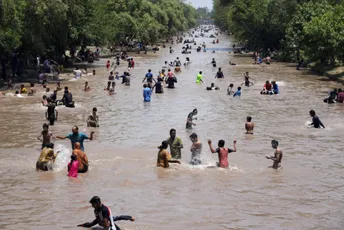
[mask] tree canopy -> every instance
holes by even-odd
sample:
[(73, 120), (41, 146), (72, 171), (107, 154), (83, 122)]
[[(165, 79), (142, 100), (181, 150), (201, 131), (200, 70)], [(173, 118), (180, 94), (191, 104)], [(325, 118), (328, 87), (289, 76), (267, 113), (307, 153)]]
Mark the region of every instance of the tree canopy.
[(216, 24), (232, 33), (241, 42), (253, 50), (268, 49), (278, 50), (284, 53), (285, 57), (291, 60), (304, 59), (305, 61), (312, 62), (332, 63), (336, 60), (344, 61), (343, 53), (344, 35), (343, 25), (344, 21), (344, 5), (342, 0), (213, 0), (214, 4), (214, 19)]
[(23, 52), (28, 52), (41, 55), (46, 54), (62, 54), (66, 50), (74, 47), (92, 45), (103, 45), (116, 44), (126, 39), (136, 39), (145, 43), (154, 43), (167, 36), (174, 35), (178, 32), (185, 30), (196, 25), (196, 11), (191, 5), (187, 4), (180, 0), (34, 0), (2, 0), (0, 3), (0, 53), (9, 52), (17, 49)]

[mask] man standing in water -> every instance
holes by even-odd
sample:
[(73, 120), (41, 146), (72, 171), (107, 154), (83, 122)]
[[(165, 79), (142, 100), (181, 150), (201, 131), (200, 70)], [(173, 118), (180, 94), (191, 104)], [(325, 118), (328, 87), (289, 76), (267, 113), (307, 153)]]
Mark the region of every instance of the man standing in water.
[(192, 133), (190, 136), (190, 140), (192, 141), (192, 145), (190, 149), (191, 153), (191, 157), (190, 164), (193, 165), (199, 165), (201, 164), (201, 160), (202, 144), (197, 135), (198, 134)]
[[(42, 141), (42, 146), (41, 149), (45, 148), (46, 147), (51, 143), (51, 139), (53, 135), (49, 130), (49, 125), (45, 123), (44, 125), (43, 123), (43, 131), (42, 131), (40, 136), (36, 138), (39, 140)], [(40, 137), (43, 137), (43, 139), (41, 140)]]
[(167, 139), (167, 142), (170, 147), (170, 150), (172, 158), (179, 159), (181, 159), (181, 150), (183, 147), (182, 141), (181, 141), (180, 137), (176, 137), (176, 131), (175, 129), (171, 129), (170, 132), (170, 138)]
[(234, 147), (233, 149), (225, 148), (224, 149), (225, 141), (223, 140), (219, 140), (218, 144), (218, 148), (215, 150), (212, 146), (212, 142), (209, 138), (208, 142), (210, 150), (213, 153), (218, 153), (219, 163), (218, 161), (217, 166), (223, 168), (227, 168), (229, 167), (228, 158), (228, 154), (232, 152), (236, 152), (236, 142), (234, 139), (233, 143)]
[(99, 123), (98, 123), (99, 121), (97, 113), (97, 109), (98, 108), (94, 107), (91, 114), (89, 116), (87, 122), (87, 127), (99, 127)]
[(266, 156), (267, 159), (269, 159), (273, 160), (273, 163), (272, 168), (275, 169), (279, 169), (277, 168), (281, 167), (281, 162), (283, 157), (283, 153), (281, 149), (279, 148), (278, 147), (279, 144), (278, 141), (274, 140), (272, 140), (271, 143), (273, 149), (275, 149), (274, 156)]
[(316, 114), (314, 110), (310, 110), (310, 112), (309, 113), (312, 118), (312, 122), (313, 123), (309, 124), (314, 126), (314, 128), (318, 128), (322, 127), (325, 128), (325, 127), (322, 122), (321, 122), (319, 118)]
[(244, 75), (244, 83), (240, 84), (243, 85), (244, 85), (248, 87), (251, 85), (254, 85), (253, 82), (250, 81), (250, 79), (253, 79), (249, 76), (249, 72), (246, 72)]
[(85, 153), (80, 148), (80, 143), (78, 142), (77, 141), (74, 145), (74, 149), (72, 153), (74, 155), (77, 157), (78, 164), (78, 173), (86, 173), (88, 170), (89, 162), (88, 164), (88, 159)]
[(48, 105), (46, 106), (48, 107), (46, 112), (45, 115), (47, 120), (49, 120), (50, 125), (54, 125), (54, 122), (57, 121), (58, 115), (58, 113), (55, 108), (55, 102), (54, 104), (50, 98), (47, 98)]
[(176, 160), (171, 160), (171, 156), (169, 152), (168, 154), (167, 147), (168, 149), (168, 143), (167, 141), (163, 141), (161, 146), (157, 147), (159, 148), (159, 150), (157, 158), (157, 167), (169, 168), (169, 163), (176, 163), (180, 164), (180, 161)]
[(143, 86), (144, 90), (143, 88), (143, 94), (144, 102), (150, 102), (151, 100), (151, 96), (152, 92), (151, 88), (149, 88), (147, 84), (144, 84)]
[(196, 116), (195, 118), (193, 117), (197, 115), (198, 112), (197, 109), (195, 109), (190, 113), (189, 114), (187, 118), (186, 125), (186, 129), (192, 129), (192, 126), (196, 126), (196, 124), (192, 122), (194, 121), (192, 120), (197, 120)]
[(79, 129), (78, 126), (74, 126), (72, 129), (72, 133), (64, 137), (58, 136), (55, 138), (61, 139), (63, 139), (62, 140), (67, 138), (70, 139), (72, 146), (73, 151), (75, 143), (79, 142), (80, 144), (80, 148), (83, 152), (84, 150), (84, 146), (83, 144), (84, 140), (90, 139), (88, 140), (93, 140), (94, 135), (94, 131), (91, 132), (89, 137), (83, 133), (79, 133)]
[[(82, 227), (89, 228), (97, 224), (107, 230), (111, 229), (112, 230), (120, 230), (120, 228), (113, 222), (121, 220), (126, 220), (135, 221), (134, 217), (128, 216), (112, 216), (110, 209), (106, 206), (102, 204), (100, 198), (97, 196), (95, 196), (89, 201), (94, 209), (94, 213), (96, 219), (91, 222), (89, 222), (82, 224), (81, 224), (76, 227)], [(114, 229), (110, 227), (115, 227), (115, 229)]]
[(251, 122), (252, 118), (253, 117), (249, 116), (248, 115), (247, 120), (245, 124), (246, 134), (253, 134), (254, 124), (255, 123)]

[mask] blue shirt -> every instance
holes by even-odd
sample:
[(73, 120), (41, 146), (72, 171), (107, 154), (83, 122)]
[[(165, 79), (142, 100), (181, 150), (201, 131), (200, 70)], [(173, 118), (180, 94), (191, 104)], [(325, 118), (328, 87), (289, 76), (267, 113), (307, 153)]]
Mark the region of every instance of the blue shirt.
[(80, 147), (83, 152), (84, 150), (83, 141), (87, 139), (88, 139), (90, 138), (86, 135), (82, 133), (77, 133), (79, 134), (75, 135), (72, 133), (68, 135), (65, 137), (71, 140), (72, 148), (74, 151), (74, 145), (77, 141), (78, 142), (80, 143)]
[(241, 94), (241, 90), (237, 90), (234, 94), (233, 97), (239, 96), (240, 98)]
[(150, 72), (149, 71), (146, 75), (147, 80), (148, 79), (151, 79), (153, 76), (154, 75)]
[(145, 87), (147, 88), (144, 88), (143, 93), (143, 97), (145, 102), (150, 102), (151, 100), (151, 89), (149, 87)]
[(273, 85), (273, 90), (275, 94), (278, 94), (279, 93), (279, 89), (277, 84)]

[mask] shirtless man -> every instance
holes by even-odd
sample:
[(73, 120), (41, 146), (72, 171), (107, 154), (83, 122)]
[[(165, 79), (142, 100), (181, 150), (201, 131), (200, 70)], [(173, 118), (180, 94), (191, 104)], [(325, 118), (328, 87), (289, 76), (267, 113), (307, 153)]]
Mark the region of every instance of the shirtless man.
[(81, 149), (80, 143), (78, 142), (77, 141), (74, 145), (74, 149), (72, 153), (73, 155), (77, 156), (77, 160), (79, 164), (78, 171), (78, 173), (84, 173), (88, 171), (88, 168), (89, 164), (88, 159), (85, 153)]
[(254, 85), (254, 83), (249, 80), (252, 79), (249, 75), (249, 72), (246, 72), (244, 75), (244, 80), (245, 78), (244, 83), (240, 84), (243, 85), (244, 85), (248, 87), (251, 85)]
[[(51, 143), (51, 139), (53, 136), (53, 135), (49, 130), (49, 125), (45, 123), (44, 125), (43, 123), (43, 131), (42, 131), (40, 136), (36, 138), (41, 141), (42, 141), (42, 145), (41, 149), (42, 149), (46, 147)], [(43, 139), (40, 138), (43, 137)]]
[(267, 159), (271, 159), (273, 162), (273, 166), (272, 164), (271, 168), (275, 169), (279, 169), (277, 168), (281, 167), (281, 162), (283, 157), (283, 153), (281, 149), (279, 148), (278, 147), (278, 143), (279, 145), (278, 141), (274, 140), (272, 140), (271, 143), (273, 149), (275, 149), (274, 156), (266, 156)]
[(248, 115), (247, 120), (245, 124), (246, 134), (253, 134), (254, 124), (255, 123), (251, 122), (252, 118), (253, 117), (249, 116)]
[(218, 144), (218, 148), (215, 150), (212, 146), (212, 142), (209, 138), (208, 143), (211, 153), (218, 153), (219, 162), (217, 163), (217, 167), (226, 168), (230, 167), (229, 166), (228, 159), (228, 154), (232, 152), (236, 152), (236, 142), (234, 139), (233, 143), (234, 147), (233, 149), (225, 148), (224, 149), (225, 141), (223, 140), (219, 140)]
[(94, 107), (91, 114), (89, 116), (87, 122), (87, 127), (99, 127), (98, 120), (97, 109), (98, 108)]
[(88, 83), (88, 81), (86, 81), (85, 84), (84, 90), (85, 92), (89, 92), (91, 89)]
[(190, 164), (193, 165), (199, 165), (201, 164), (201, 160), (202, 144), (197, 135), (198, 134), (192, 133), (190, 136), (190, 140), (192, 141), (192, 145), (190, 149), (191, 153), (191, 157)]
[(194, 121), (192, 120), (196, 120), (198, 119), (193, 117), (196, 116), (198, 112), (197, 109), (194, 109), (193, 112), (189, 113), (188, 118), (187, 116), (186, 127), (188, 129), (192, 129), (192, 126), (196, 126), (196, 124), (192, 122)]

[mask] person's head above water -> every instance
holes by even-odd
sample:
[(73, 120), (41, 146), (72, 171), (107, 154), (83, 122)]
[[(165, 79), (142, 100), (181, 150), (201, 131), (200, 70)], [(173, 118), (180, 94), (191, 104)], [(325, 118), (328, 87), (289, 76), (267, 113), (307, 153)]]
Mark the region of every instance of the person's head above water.
[(199, 74), (202, 74), (202, 71), (199, 71)]
[(273, 140), (272, 139), (271, 144), (274, 149), (278, 147), (279, 144), (277, 140)]
[(43, 95), (42, 99), (45, 100), (47, 100), (47, 96), (45, 95)]
[(44, 130), (48, 130), (49, 126), (46, 122), (45, 124), (42, 125), (44, 126), (42, 126)]
[(219, 140), (218, 143), (218, 147), (220, 148), (224, 147), (225, 143), (225, 141), (223, 140)]
[(77, 156), (74, 154), (72, 154), (71, 157), (71, 161), (76, 161), (77, 160)]
[(79, 130), (78, 126), (75, 125), (74, 127), (73, 125), (72, 132), (75, 136), (76, 135), (78, 134), (78, 130)]
[(311, 117), (314, 117), (316, 114), (314, 110), (310, 110), (309, 113)]
[(234, 88), (234, 83), (233, 85), (232, 83), (228, 86), (232, 88), (233, 86)]
[(144, 83), (143, 88), (145, 88), (149, 85), (145, 84)]
[(215, 87), (215, 84), (213, 83), (211, 83), (211, 87)]
[(221, 72), (221, 68), (218, 68), (218, 72)]
[(74, 145), (75, 150), (76, 149), (80, 149), (81, 147), (80, 143), (78, 142), (77, 141)]
[(88, 85), (88, 81), (87, 82), (86, 80), (85, 85)]
[(194, 115), (197, 115), (198, 111), (197, 109), (194, 109), (193, 112)]
[(97, 108), (95, 106), (92, 111), (95, 112), (97, 112)]
[(269, 84), (269, 81), (267, 79), (266, 84)]
[(247, 122), (251, 122), (252, 118), (251, 116), (247, 116)]
[(100, 209), (102, 205), (101, 200), (98, 196), (93, 196), (95, 197), (92, 197), (90, 201), (89, 201), (94, 209), (98, 210)]
[(148, 71), (150, 74), (151, 70), (151, 69), (149, 69)]
[(193, 142), (196, 142), (198, 138), (197, 134), (196, 133), (192, 133), (189, 137), (191, 138), (189, 139)]
[(240, 85), (237, 89), (240, 91), (241, 89)]
[(169, 148), (168, 147), (168, 143), (165, 139), (165, 142), (164, 140), (158, 148), (161, 150)]
[(171, 129), (170, 131), (170, 135), (173, 140), (176, 136), (176, 130), (175, 129)]
[(338, 90), (338, 93), (342, 92), (342, 89), (340, 87)]

